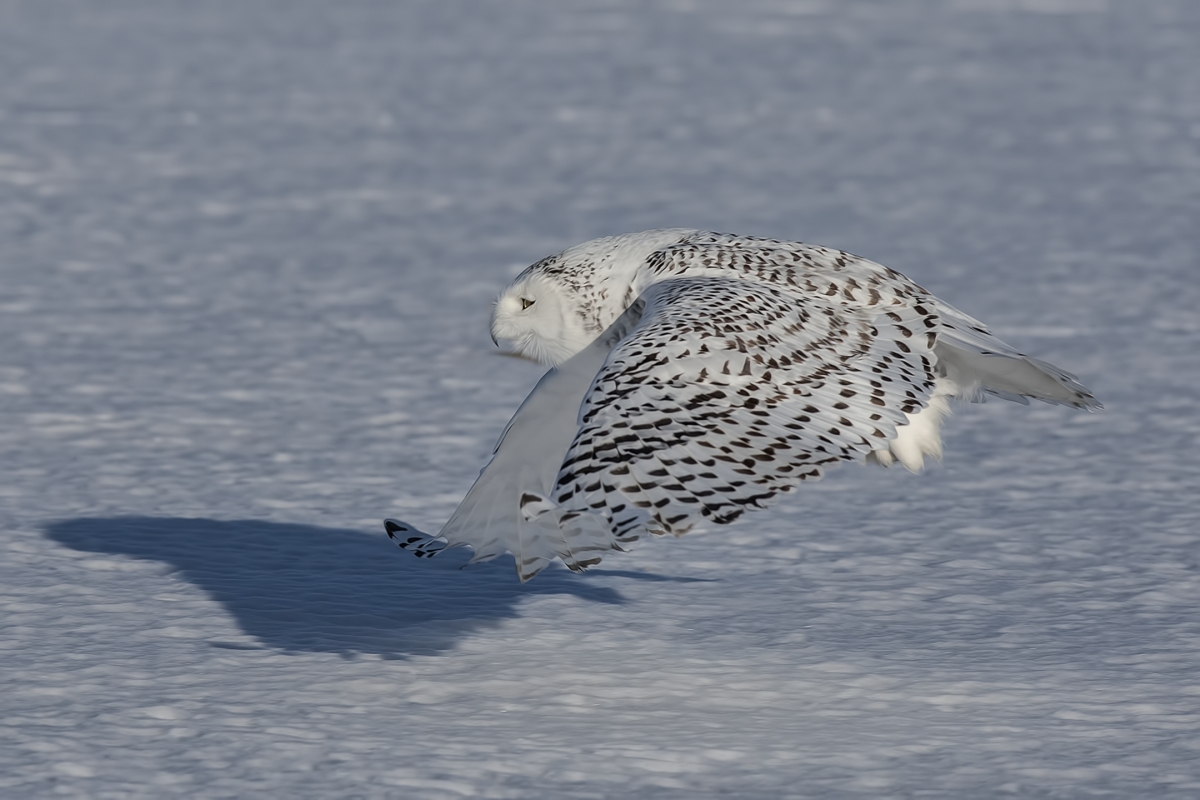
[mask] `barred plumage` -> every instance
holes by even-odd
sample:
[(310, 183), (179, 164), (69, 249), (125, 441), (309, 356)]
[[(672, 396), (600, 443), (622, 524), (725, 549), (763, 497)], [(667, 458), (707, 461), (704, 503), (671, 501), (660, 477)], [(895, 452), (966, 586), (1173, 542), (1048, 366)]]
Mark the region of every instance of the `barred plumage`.
[(396, 520), (385, 521), (388, 534), (419, 555), (432, 555), (447, 546), (470, 545), (479, 561), (512, 551), (523, 582), (557, 558), (574, 570), (596, 564), (608, 550), (623, 550), (645, 534), (684, 533), (700, 522), (729, 523), (748, 509), (762, 508), (841, 461), (900, 463), (919, 471), (926, 456), (941, 457), (940, 426), (952, 397), (976, 399), (981, 391), (1026, 403), (1028, 397), (1092, 410), (1100, 405), (1072, 375), (1019, 353), (993, 336), (984, 325), (942, 302), (896, 271), (843, 252), (799, 243), (686, 230), (661, 230), (595, 240), (538, 262), (523, 272), (498, 299), (492, 321), (493, 338), (509, 342), (516, 352), (555, 365), (516, 413), (475, 485), (436, 538)]

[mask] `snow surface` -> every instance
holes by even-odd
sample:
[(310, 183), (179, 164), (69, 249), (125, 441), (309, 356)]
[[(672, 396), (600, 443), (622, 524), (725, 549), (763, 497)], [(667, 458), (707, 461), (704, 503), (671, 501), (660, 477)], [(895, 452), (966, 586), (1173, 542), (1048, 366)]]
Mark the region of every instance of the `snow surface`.
[[(1200, 4), (1189, 0), (626, 1), (0, 0), (0, 797), (637, 797), (1197, 797), (1200, 788)], [(901, 270), (1029, 352), (1079, 374), (1107, 406), (1101, 414), (997, 402), (961, 407), (948, 425), (946, 464), (923, 475), (849, 468), (734, 526), (643, 545), (582, 577), (554, 568), (521, 587), (507, 559), (461, 571), (463, 552), (417, 562), (386, 541), (379, 521), (392, 515), (436, 528), (452, 510), (540, 369), (496, 354), (486, 332), (490, 298), (526, 263), (595, 236), (672, 225), (799, 239), (850, 250)]]

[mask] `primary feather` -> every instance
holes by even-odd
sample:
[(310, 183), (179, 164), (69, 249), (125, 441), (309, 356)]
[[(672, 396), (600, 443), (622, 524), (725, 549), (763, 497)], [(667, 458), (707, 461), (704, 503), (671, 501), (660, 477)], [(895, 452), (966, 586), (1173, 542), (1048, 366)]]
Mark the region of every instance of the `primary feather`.
[(914, 471), (941, 452), (940, 427), (953, 397), (976, 399), (981, 391), (1021, 402), (1031, 398), (1088, 409), (1100, 407), (1091, 394), (1069, 373), (1015, 351), (970, 317), (939, 300), (899, 273), (844, 252), (792, 242), (674, 229), (597, 239), (538, 262), (523, 272), (497, 299), (491, 333), (521, 354), (553, 365), (514, 416), (474, 486), (436, 538), (394, 519), (384, 522), (389, 535), (419, 555), (432, 555), (448, 546), (470, 545), (480, 561), (511, 551), (523, 582), (557, 558), (576, 571), (593, 565), (609, 550), (623, 550), (646, 534), (683, 534), (699, 522), (729, 523), (748, 509), (762, 508), (839, 462), (899, 463)]

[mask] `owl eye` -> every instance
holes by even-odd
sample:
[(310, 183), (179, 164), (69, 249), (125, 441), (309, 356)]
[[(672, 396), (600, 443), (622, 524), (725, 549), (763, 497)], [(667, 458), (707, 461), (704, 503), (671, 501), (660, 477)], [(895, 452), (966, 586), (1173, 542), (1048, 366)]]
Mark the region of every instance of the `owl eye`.
[(521, 301), (523, 311), (535, 304), (535, 300), (526, 298), (522, 298)]

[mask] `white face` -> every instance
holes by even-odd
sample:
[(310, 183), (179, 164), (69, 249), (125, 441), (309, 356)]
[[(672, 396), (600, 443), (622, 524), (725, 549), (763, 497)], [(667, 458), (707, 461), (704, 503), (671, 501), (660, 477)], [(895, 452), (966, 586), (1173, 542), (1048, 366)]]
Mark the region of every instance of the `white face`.
[(540, 262), (526, 270), (496, 299), (490, 332), (499, 345), (502, 339), (513, 352), (549, 365), (561, 364), (593, 342), (606, 327), (616, 320), (644, 285), (638, 283), (639, 271), (651, 253), (697, 232), (683, 229), (649, 231), (597, 239), (572, 247), (553, 257), (556, 272), (548, 274)]
[(514, 352), (548, 365), (559, 365), (589, 344), (594, 335), (589, 335), (575, 309), (569, 305), (561, 286), (546, 276), (535, 274), (517, 280), (500, 295), (495, 304), (491, 326), (491, 335), (498, 344), (503, 343)]

